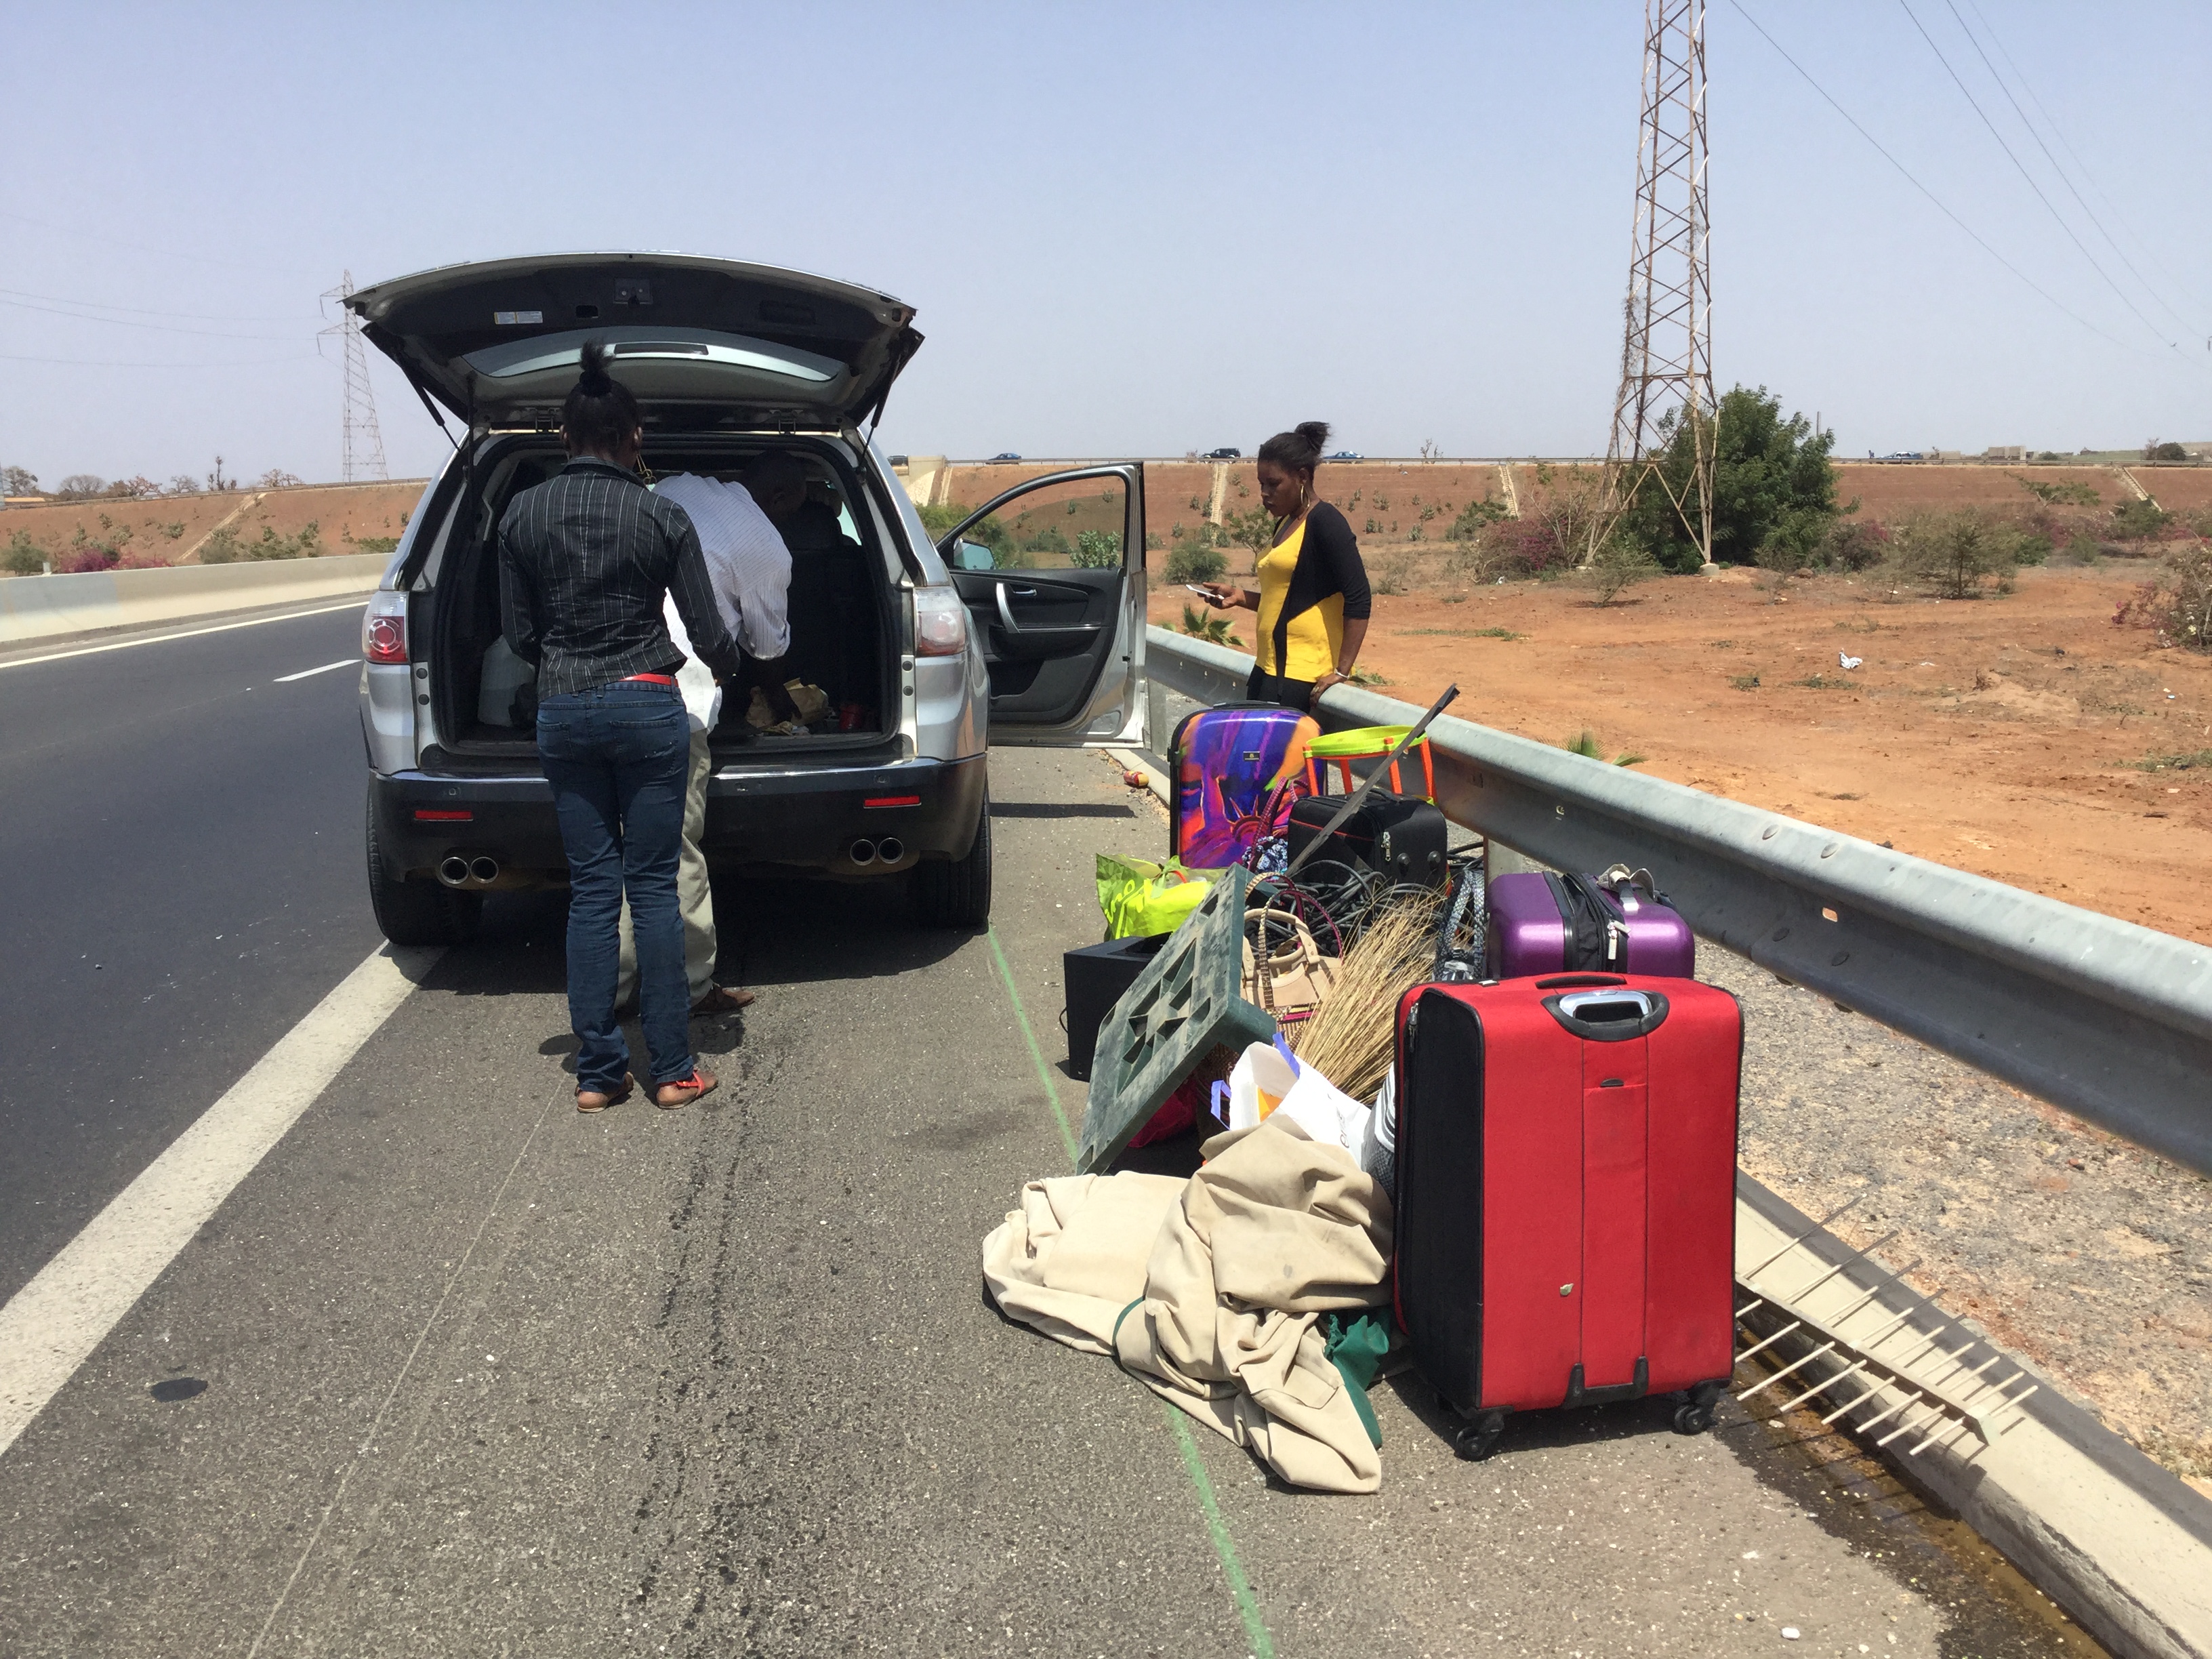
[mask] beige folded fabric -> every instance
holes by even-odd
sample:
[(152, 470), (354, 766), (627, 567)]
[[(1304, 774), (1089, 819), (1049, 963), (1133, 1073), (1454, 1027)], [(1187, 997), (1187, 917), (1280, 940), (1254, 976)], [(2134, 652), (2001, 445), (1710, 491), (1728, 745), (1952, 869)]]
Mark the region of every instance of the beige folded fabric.
[(1379, 1487), (1382, 1465), (1340, 1374), (1326, 1356), (1318, 1316), (1382, 1304), (1392, 1219), (1389, 1198), (1343, 1148), (1313, 1141), (1296, 1124), (1273, 1117), (1255, 1128), (1216, 1137), (1203, 1148), (1209, 1162), (1188, 1182), (1134, 1174), (1059, 1178), (1029, 1183), (1018, 1209), (984, 1241), (984, 1276), (1002, 1310), (1073, 1347), (1115, 1356), (1164, 1397), (1261, 1457), (1291, 1484), (1328, 1492), (1369, 1492)]

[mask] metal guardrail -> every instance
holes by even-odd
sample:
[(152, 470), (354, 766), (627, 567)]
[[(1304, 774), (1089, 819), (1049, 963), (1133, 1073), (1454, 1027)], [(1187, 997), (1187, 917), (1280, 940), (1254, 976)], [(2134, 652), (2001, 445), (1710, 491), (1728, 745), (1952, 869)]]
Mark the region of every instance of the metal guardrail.
[[(2212, 949), (1790, 818), (1445, 715), (1430, 729), (1438, 803), (1451, 819), (1553, 867), (1595, 872), (1618, 861), (1648, 868), (1698, 933), (1778, 974), (2202, 1174), (2212, 1174)], [(1148, 672), (1166, 687), (1207, 703), (1242, 697), (1252, 659), (1155, 626), (1147, 630)], [(1371, 692), (1339, 687), (1324, 693), (1321, 717), (1328, 728), (1411, 722), (1421, 710)]]

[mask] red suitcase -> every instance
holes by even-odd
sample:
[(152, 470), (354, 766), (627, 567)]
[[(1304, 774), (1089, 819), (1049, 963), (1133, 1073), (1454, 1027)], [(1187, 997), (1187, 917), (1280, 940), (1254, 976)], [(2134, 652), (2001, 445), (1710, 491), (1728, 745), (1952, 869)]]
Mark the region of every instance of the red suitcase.
[(1686, 1389), (1674, 1426), (1691, 1434), (1706, 1427), (1733, 1369), (1734, 1186), (1741, 1046), (1741, 1012), (1729, 992), (1687, 979), (1578, 974), (1481, 984), (1430, 984), (1407, 992), (1398, 1006), (1395, 1304), (1417, 1370), (1468, 1422), (1456, 1437), (1463, 1456), (1486, 1456), (1511, 1411), (1592, 1404)]

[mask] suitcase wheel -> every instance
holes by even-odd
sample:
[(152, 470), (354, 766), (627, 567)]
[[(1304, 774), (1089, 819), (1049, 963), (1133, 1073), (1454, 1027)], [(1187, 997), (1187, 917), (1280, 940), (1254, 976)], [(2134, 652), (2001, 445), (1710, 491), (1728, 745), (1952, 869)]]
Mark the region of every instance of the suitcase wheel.
[(1459, 1457), (1470, 1462), (1483, 1462), (1493, 1452), (1502, 1435), (1505, 1414), (1503, 1411), (1486, 1412), (1474, 1420), (1463, 1422), (1455, 1428), (1453, 1437), (1454, 1447)]
[(1695, 1436), (1711, 1428), (1714, 1421), (1714, 1409), (1712, 1404), (1692, 1402), (1678, 1407), (1673, 1419), (1674, 1431), (1687, 1436)]

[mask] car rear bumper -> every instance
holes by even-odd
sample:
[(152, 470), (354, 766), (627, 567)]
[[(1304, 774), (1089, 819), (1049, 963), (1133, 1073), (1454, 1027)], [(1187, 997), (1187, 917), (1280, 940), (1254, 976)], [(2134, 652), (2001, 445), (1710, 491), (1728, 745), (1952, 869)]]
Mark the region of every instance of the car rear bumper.
[[(963, 858), (972, 844), (986, 793), (987, 757), (979, 755), (956, 761), (920, 759), (866, 768), (797, 769), (780, 774), (722, 769), (709, 780), (703, 848), (714, 866), (770, 867), (853, 877), (890, 873), (926, 859)], [(541, 776), (489, 777), (410, 772), (371, 775), (371, 797), (388, 877), (431, 876), (448, 856), (492, 858), (501, 870), (501, 886), (566, 878), (567, 865), (548, 782)], [(895, 861), (854, 860), (855, 842), (878, 844), (887, 836), (899, 847)]]

